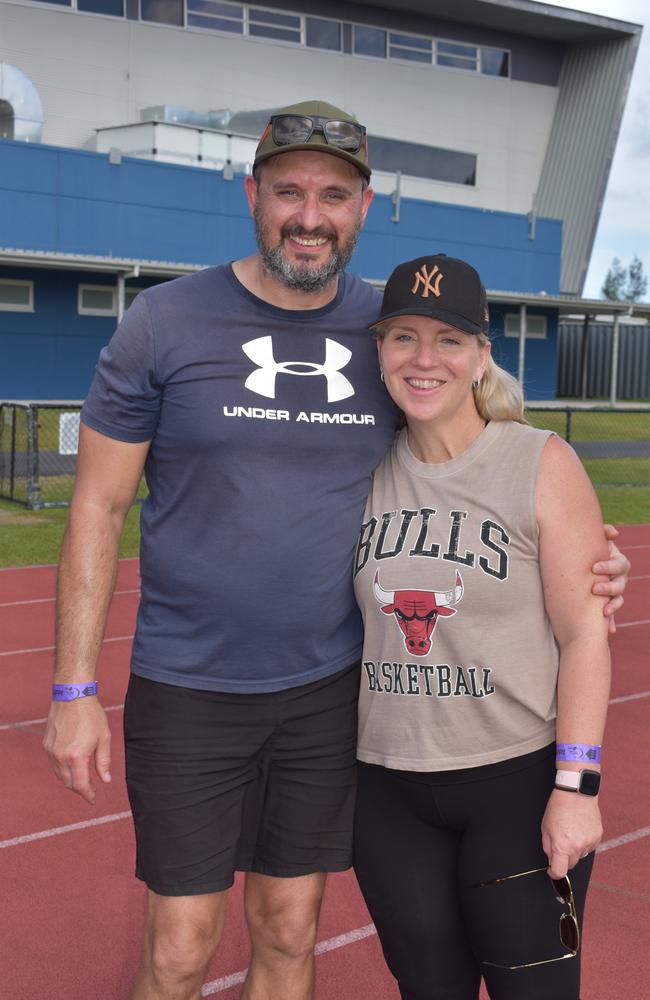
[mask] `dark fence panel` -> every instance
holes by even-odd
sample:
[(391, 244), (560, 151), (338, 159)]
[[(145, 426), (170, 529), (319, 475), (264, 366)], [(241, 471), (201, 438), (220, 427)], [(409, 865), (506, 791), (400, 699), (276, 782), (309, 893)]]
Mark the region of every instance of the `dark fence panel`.
[(2, 402), (0, 406), (0, 497), (22, 503), (32, 509), (68, 506), (71, 497), (76, 464), (81, 403), (57, 404)]
[[(628, 325), (621, 323), (619, 327), (619, 357), (616, 395), (619, 400), (641, 399), (650, 398), (650, 325)], [(611, 387), (613, 324), (590, 323), (586, 343), (586, 398), (609, 398)], [(582, 369), (584, 326), (582, 322), (560, 324), (558, 332), (558, 370), (557, 395), (561, 397), (580, 397), (582, 393)]]

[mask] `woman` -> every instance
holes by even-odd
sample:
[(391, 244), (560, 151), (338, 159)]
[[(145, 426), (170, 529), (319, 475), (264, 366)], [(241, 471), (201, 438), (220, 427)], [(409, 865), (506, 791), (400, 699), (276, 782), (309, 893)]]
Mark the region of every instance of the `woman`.
[(388, 282), (376, 331), (379, 359), (387, 390), (403, 412), (407, 424), (375, 475), (357, 550), (354, 585), (366, 628), (360, 698), (358, 807), (355, 834), (355, 870), (403, 1000), (476, 1000), (482, 975), (493, 1000), (579, 1000), (579, 930), (594, 852), (602, 833), (598, 804), (599, 756), (609, 690), (609, 652), (601, 599), (591, 596), (591, 563), (606, 555), (599, 506), (589, 480), (570, 446), (550, 433), (526, 426), (519, 385), (490, 358), (486, 295), (477, 272), (463, 261), (436, 254), (398, 266)]

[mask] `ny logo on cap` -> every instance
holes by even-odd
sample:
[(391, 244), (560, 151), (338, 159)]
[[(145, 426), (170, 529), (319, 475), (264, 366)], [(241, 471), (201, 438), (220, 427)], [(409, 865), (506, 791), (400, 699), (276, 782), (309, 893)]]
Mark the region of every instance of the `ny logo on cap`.
[[(421, 295), (422, 298), (427, 298), (430, 292), (437, 297), (441, 296), (440, 288), (440, 284), (444, 276), (436, 264), (429, 273), (426, 264), (423, 264), (418, 271), (415, 272), (415, 282), (411, 290), (412, 295), (416, 293), (421, 284), (423, 287)], [(432, 285), (432, 283), (435, 276), (435, 281)]]

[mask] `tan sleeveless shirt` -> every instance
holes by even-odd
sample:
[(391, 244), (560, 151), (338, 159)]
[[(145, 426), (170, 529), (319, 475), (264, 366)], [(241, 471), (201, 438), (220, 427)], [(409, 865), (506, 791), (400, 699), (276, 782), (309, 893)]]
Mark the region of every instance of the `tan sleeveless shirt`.
[(355, 557), (355, 592), (365, 623), (359, 710), (359, 759), (397, 769), (421, 771), (449, 770), (494, 763), (542, 748), (555, 738), (558, 650), (545, 609), (539, 569), (535, 490), (540, 458), (549, 434), (514, 422), (491, 422), (463, 454), (445, 463), (431, 465), (420, 462), (410, 450), (403, 430), (375, 474)]

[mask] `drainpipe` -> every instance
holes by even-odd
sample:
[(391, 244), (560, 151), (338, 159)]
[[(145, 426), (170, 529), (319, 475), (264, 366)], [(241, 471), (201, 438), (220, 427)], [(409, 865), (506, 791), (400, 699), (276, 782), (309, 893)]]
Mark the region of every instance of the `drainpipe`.
[(140, 273), (140, 268), (139, 264), (135, 264), (133, 269), (127, 272), (121, 271), (117, 273), (117, 320), (118, 326), (124, 316), (125, 308), (125, 282), (127, 278), (138, 278)]
[(525, 356), (527, 328), (527, 307), (525, 303), (520, 303), (520, 325), (519, 340), (518, 363), (518, 380), (523, 392), (525, 377)]
[(619, 360), (619, 343), (620, 333), (619, 329), (620, 317), (620, 313), (615, 313), (614, 318), (612, 345), (611, 372), (610, 395), (610, 402), (613, 407), (617, 401), (617, 388)]

